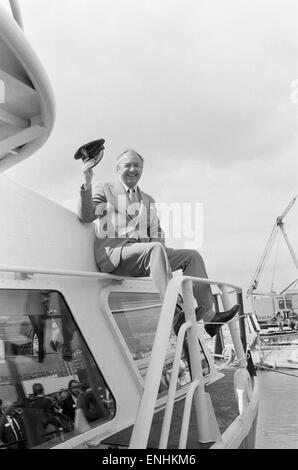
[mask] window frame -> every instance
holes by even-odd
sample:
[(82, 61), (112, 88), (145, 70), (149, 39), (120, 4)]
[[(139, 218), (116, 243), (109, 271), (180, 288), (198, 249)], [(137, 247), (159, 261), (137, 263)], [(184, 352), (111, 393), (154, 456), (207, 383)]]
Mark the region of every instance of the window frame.
[[(109, 302), (109, 295), (113, 292), (123, 292), (128, 293), (132, 292), (139, 293), (148, 293), (159, 294), (157, 290), (154, 286), (150, 278), (134, 279), (136, 280), (129, 279), (122, 281), (115, 281), (114, 285), (109, 285), (102, 289), (100, 295), (100, 302), (102, 310), (104, 311), (112, 329), (114, 332), (117, 339), (120, 342), (123, 352), (131, 365), (142, 391), (144, 389), (145, 379), (140, 372), (136, 360), (134, 360), (131, 352), (114, 317), (113, 312), (110, 307)], [(209, 367), (209, 373), (204, 378), (204, 384), (209, 385), (224, 375), (221, 372), (214, 370), (212, 366), (213, 363), (209, 353), (205, 344), (199, 343)], [(186, 384), (175, 392), (175, 399), (181, 399), (185, 397), (192, 382)], [(156, 409), (164, 407), (167, 401), (167, 395), (158, 397), (156, 403)]]
[[(76, 446), (83, 442), (90, 441), (97, 437), (98, 437), (99, 432), (97, 431), (102, 430), (105, 437), (105, 428), (110, 428), (112, 423), (117, 419), (117, 403), (116, 394), (112, 393), (112, 388), (109, 384), (98, 363), (98, 362), (94, 356), (86, 338), (78, 324), (67, 300), (67, 296), (63, 291), (63, 287), (62, 285), (58, 287), (47, 283), (33, 281), (33, 285), (24, 280), (12, 282), (9, 279), (8, 282), (4, 281), (0, 287), (0, 296), (2, 291), (44, 292), (55, 293), (62, 298), (62, 300), (67, 308), (68, 314), (74, 326), (80, 337), (80, 341), (84, 342), (84, 347), (89, 357), (94, 364), (98, 374), (101, 378), (104, 384), (109, 391), (114, 403), (114, 412), (111, 417), (102, 421), (95, 426), (63, 441), (51, 443), (53, 445), (45, 446), (52, 441), (46, 441), (40, 444), (30, 448), (27, 450), (42, 448), (50, 449), (59, 448), (67, 448)], [(30, 399), (29, 394), (25, 389), (26, 399)], [(28, 315), (24, 314), (19, 316), (21, 317), (28, 318)], [(106, 439), (103, 436), (101, 440)], [(37, 377), (35, 381), (39, 381)]]

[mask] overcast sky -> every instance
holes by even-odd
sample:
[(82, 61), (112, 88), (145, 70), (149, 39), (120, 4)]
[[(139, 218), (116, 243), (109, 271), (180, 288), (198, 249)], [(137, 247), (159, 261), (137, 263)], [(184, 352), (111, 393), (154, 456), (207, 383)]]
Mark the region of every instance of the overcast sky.
[[(79, 162), (72, 159), (76, 149), (85, 142), (102, 137), (106, 139), (105, 159), (95, 168), (95, 180), (102, 181), (114, 179), (115, 157), (127, 147), (134, 147), (145, 159), (144, 175), (139, 185), (159, 202), (202, 203), (204, 208), (203, 243), (199, 249), (205, 259), (209, 276), (238, 284), (246, 291), (275, 221), (298, 191), (298, 98), (298, 85), (294, 83), (298, 78), (298, 2), (293, 0), (55, 0), (49, 1), (21, 0), (26, 34), (46, 69), (54, 89), (57, 105), (57, 116), (54, 130), (45, 146), (34, 156), (6, 173), (12, 178), (75, 211), (82, 176)], [(277, 259), (275, 288), (282, 288), (298, 276), (282, 239), (278, 253), (274, 248), (263, 277), (265, 287), (271, 288), (274, 263)], [(298, 201), (285, 220), (288, 235), (298, 255)], [(173, 247), (183, 247), (183, 239), (168, 240)]]

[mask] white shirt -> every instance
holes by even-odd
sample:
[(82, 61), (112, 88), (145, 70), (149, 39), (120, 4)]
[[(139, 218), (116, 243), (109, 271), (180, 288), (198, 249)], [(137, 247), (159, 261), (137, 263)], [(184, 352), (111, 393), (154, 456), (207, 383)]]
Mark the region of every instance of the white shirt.
[[(139, 195), (137, 190), (138, 186), (137, 185), (132, 188), (130, 188), (119, 178), (122, 185), (128, 195), (133, 207), (133, 204), (138, 204), (137, 209), (137, 213), (135, 216), (135, 205), (132, 210), (133, 216), (134, 214), (133, 220), (133, 224), (130, 223), (127, 232), (127, 236), (130, 238), (141, 239), (139, 231), (142, 218), (143, 202), (139, 200)], [(147, 218), (144, 218), (145, 223), (145, 227), (144, 231), (147, 232), (146, 226)]]

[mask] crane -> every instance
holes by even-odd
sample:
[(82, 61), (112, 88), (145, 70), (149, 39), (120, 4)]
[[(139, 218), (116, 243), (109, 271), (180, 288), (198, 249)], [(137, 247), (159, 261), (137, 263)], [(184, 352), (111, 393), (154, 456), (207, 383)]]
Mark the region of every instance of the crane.
[(277, 217), (271, 233), (265, 248), (255, 272), (247, 292), (248, 296), (252, 295), (256, 290), (258, 286), (260, 277), (263, 270), (266, 262), (275, 240), (278, 230), (280, 230), (284, 238), (289, 250), (295, 266), (298, 271), (298, 261), (295, 253), (287, 235), (285, 230), (283, 221), (285, 217), (293, 206), (298, 196), (297, 194), (290, 202), (285, 209), (281, 215)]

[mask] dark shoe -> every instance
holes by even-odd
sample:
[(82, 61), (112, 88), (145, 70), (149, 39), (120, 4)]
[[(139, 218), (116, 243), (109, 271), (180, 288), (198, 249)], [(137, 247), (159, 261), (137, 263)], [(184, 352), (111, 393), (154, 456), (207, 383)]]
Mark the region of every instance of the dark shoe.
[[(173, 329), (177, 337), (180, 328), (181, 326), (185, 321), (185, 315), (183, 309), (183, 304), (178, 301), (176, 305), (174, 317), (173, 322)], [(199, 321), (203, 316), (206, 311), (206, 307), (205, 306), (195, 307), (196, 320)]]
[(216, 313), (214, 318), (213, 319), (210, 323), (205, 325), (205, 329), (208, 334), (212, 337), (216, 335), (219, 331), (222, 325), (218, 323), (225, 323), (231, 320), (235, 315), (238, 311), (240, 306), (236, 303), (230, 310), (223, 312)]

